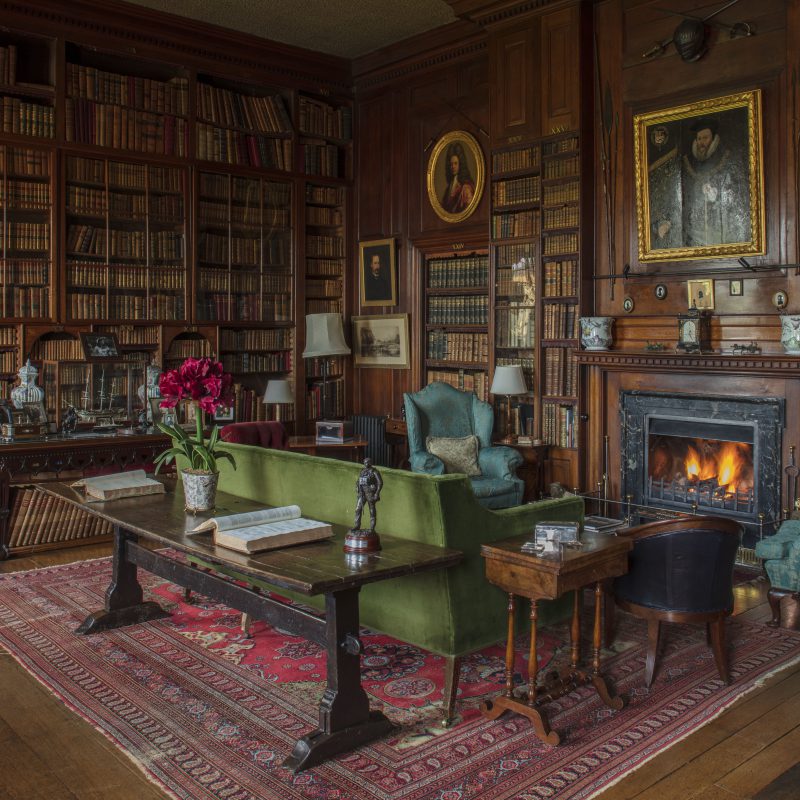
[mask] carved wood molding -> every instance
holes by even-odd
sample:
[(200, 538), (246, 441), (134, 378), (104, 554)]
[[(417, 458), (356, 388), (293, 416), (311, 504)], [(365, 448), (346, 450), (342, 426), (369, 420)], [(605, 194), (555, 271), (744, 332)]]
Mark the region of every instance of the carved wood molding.
[(737, 356), (711, 353), (689, 354), (660, 352), (588, 351), (575, 351), (574, 356), (580, 365), (601, 367), (610, 371), (664, 372), (662, 371), (682, 372), (722, 373), (737, 376), (800, 377), (800, 358), (777, 354), (773, 355)]
[(575, 5), (579, 0), (448, 0), (455, 14), (461, 18), (470, 20), (483, 27), (489, 27), (508, 22), (522, 16), (559, 6)]

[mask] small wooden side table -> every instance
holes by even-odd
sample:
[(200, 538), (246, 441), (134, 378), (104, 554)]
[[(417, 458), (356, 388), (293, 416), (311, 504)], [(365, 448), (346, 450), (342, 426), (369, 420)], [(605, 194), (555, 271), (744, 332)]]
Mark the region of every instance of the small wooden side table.
[[(362, 461), (369, 441), (362, 437), (357, 437), (345, 442), (318, 442), (313, 434), (306, 436), (293, 436), (288, 438), (288, 450), (303, 452), (312, 455), (329, 455), (333, 450), (335, 457), (341, 454), (349, 455), (351, 461)], [(327, 451), (328, 453), (317, 451)]]
[(547, 459), (549, 451), (549, 444), (521, 444), (517, 442), (507, 442), (500, 440), (492, 442), (494, 445), (511, 447), (518, 451), (523, 458), (523, 464), (517, 468), (518, 477), (525, 482), (523, 501), (528, 502), (538, 500), (544, 491), (544, 463)]
[[(482, 546), (482, 554), (485, 559), (487, 579), (509, 594), (505, 686), (503, 695), (481, 704), (481, 711), (488, 719), (496, 719), (508, 710), (523, 714), (531, 720), (537, 737), (547, 744), (556, 745), (560, 743), (559, 733), (551, 730), (545, 713), (537, 707), (572, 691), (579, 686), (591, 683), (605, 704), (615, 710), (622, 709), (623, 699), (617, 696), (612, 697), (600, 670), (603, 581), (625, 574), (628, 570), (628, 554), (633, 544), (628, 538), (583, 532), (581, 549), (562, 548), (560, 553), (536, 555), (521, 552), (520, 548), (527, 537), (521, 536)], [(573, 589), (575, 593), (570, 633), (571, 649), (569, 667), (549, 675), (543, 686), (538, 687), (537, 640), (537, 605), (539, 601), (556, 599)], [(513, 697), (514, 651), (514, 621), (517, 595), (529, 598), (531, 627), (527, 695), (523, 700)], [(581, 588), (594, 584), (595, 599), (592, 658), (591, 668), (580, 668), (580, 624)]]

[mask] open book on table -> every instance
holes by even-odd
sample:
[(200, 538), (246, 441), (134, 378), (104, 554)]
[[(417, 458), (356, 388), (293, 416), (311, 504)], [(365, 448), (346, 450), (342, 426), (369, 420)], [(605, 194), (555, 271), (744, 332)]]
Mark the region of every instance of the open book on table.
[(330, 524), (301, 517), (301, 508), (295, 505), (242, 513), (208, 519), (191, 530), (193, 532), (212, 531), (215, 544), (245, 553), (252, 553), (324, 539), (334, 535)]
[(104, 501), (127, 497), (165, 493), (165, 488), (162, 483), (147, 476), (144, 470), (133, 470), (125, 472), (80, 479), (71, 485), (75, 487), (83, 487), (88, 498)]

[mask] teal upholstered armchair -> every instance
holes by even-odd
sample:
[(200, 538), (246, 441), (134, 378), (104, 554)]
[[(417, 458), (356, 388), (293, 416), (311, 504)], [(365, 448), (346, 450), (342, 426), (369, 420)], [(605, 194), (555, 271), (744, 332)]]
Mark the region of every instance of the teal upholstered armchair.
[(796, 602), (800, 602), (800, 520), (786, 520), (781, 525), (777, 533), (758, 542), (755, 549), (756, 555), (764, 560), (764, 566), (771, 584), (768, 597), (772, 615), (771, 625), (780, 625), (780, 602), (783, 597), (791, 595)]
[(446, 439), (460, 439), (471, 436), (477, 437), (477, 467), (470, 476), (473, 490), (479, 502), (487, 508), (507, 508), (522, 503), (524, 482), (516, 477), (515, 470), (523, 461), (522, 456), (513, 448), (492, 446), (491, 440), (494, 418), (492, 407), (471, 393), (462, 392), (442, 382), (433, 382), (417, 393), (404, 393), (404, 398), (411, 469), (415, 472), (436, 475), (467, 470), (447, 469), (443, 460), (430, 452), (428, 445), (430, 437)]

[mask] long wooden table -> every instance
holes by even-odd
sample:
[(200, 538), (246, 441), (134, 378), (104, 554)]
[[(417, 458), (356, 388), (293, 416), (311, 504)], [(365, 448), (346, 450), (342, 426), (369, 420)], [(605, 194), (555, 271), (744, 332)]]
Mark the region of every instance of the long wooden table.
[[(84, 635), (168, 616), (156, 602), (144, 602), (136, 568), (145, 570), (322, 645), (327, 648), (327, 687), (320, 703), (319, 728), (298, 740), (284, 764), (296, 773), (381, 736), (391, 730), (391, 723), (380, 711), (372, 711), (360, 680), (359, 589), (366, 584), (416, 572), (450, 567), (461, 561), (461, 552), (405, 540), (381, 534), (382, 551), (366, 556), (347, 556), (342, 549), (344, 529), (337, 525), (331, 540), (247, 555), (213, 545), (210, 533), (187, 534), (205, 518), (255, 510), (264, 506), (229, 494), (218, 492), (216, 510), (195, 515), (185, 512), (182, 488), (174, 479), (165, 478), (167, 494), (88, 503), (81, 492), (64, 483), (42, 484), (42, 489), (110, 522), (114, 530), (112, 578), (105, 596), (105, 609), (90, 614), (76, 632)], [(141, 545), (141, 538), (234, 570), (254, 579), (309, 596), (325, 595), (325, 617), (321, 618)]]

